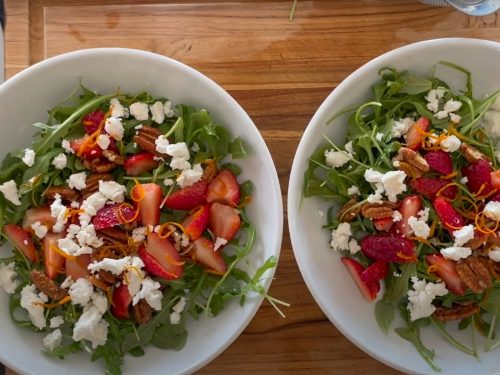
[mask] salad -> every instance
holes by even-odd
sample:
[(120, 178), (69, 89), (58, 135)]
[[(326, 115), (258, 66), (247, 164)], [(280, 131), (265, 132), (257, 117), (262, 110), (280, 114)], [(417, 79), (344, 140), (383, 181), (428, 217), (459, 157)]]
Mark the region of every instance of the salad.
[[(328, 139), (311, 154), (304, 178), (304, 197), (323, 197), (330, 205), (327, 213), (319, 212), (326, 220), (325, 229), (331, 231), (331, 249), (341, 253), (340, 260), (346, 267), (365, 299), (373, 303), (377, 324), (385, 332), (393, 328), (400, 337), (411, 342), (432, 368), (439, 371), (434, 349), (426, 346), (420, 335), (421, 326), (431, 325), (452, 345), (464, 353), (479, 358), (477, 332), (484, 337), (483, 349), (487, 352), (499, 347), (498, 330), (500, 319), (500, 155), (498, 147), (500, 132), (500, 90), (481, 99), (473, 97), (472, 76), (467, 70), (448, 62), (439, 62), (438, 69), (454, 69), (466, 78), (466, 87), (460, 92), (454, 92), (447, 83), (435, 76), (423, 77), (391, 68), (379, 70), (380, 81), (372, 85), (372, 99), (334, 115), (330, 122), (344, 114), (349, 114), (345, 145), (337, 145)], [(460, 342), (449, 328), (454, 321), (453, 327), (471, 332), (470, 342)], [(395, 319), (397, 311), (401, 314), (402, 327)]]
[(0, 173), (0, 223), (3, 241), (7, 240), (15, 250), (10, 254), (4, 250), (0, 259), (0, 286), (10, 295), (9, 312), (14, 324), (38, 332), (44, 332), (43, 351), (48, 355), (61, 358), (78, 351), (88, 351), (91, 361), (104, 360), (107, 374), (120, 374), (125, 354), (143, 356), (148, 345), (163, 349), (180, 350), (186, 343), (188, 315), (196, 319), (202, 314), (217, 315), (231, 299), (238, 298), (242, 305), (250, 292), (264, 295), (273, 306), (280, 302), (267, 295), (261, 280), (264, 273), (277, 264), (272, 256), (250, 275), (238, 266), (250, 253), (256, 235), (254, 226), (244, 211), (251, 202), (252, 182), (240, 180), (241, 167), (231, 161), (246, 157), (244, 142), (239, 138), (232, 139), (227, 129), (214, 123), (208, 111), (183, 104), (175, 105), (165, 98), (154, 98), (149, 93), (100, 95), (80, 86), (70, 97), (50, 111), (47, 122), (34, 124), (38, 131), (28, 148), (9, 153), (3, 161)]

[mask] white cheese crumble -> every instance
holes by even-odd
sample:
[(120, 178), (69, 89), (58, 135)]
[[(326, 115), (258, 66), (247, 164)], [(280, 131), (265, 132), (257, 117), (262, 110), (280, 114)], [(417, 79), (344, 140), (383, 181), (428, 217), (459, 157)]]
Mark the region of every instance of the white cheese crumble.
[(112, 117), (108, 117), (105, 122), (105, 126), (104, 127), (109, 136), (119, 141), (122, 140), (124, 133), (124, 129), (123, 127), (121, 118)]
[(202, 178), (203, 174), (203, 168), (202, 168), (200, 163), (198, 163), (193, 165), (192, 169), (190, 168), (183, 170), (179, 176), (178, 176), (176, 181), (178, 185), (182, 188), (186, 187), (191, 186), (197, 182)]
[(68, 293), (71, 299), (72, 304), (77, 305), (86, 306), (90, 301), (92, 295), (94, 291), (93, 285), (85, 278), (80, 278), (74, 282), (70, 287)]
[[(500, 247), (496, 247), (494, 248), (488, 252), (488, 257), (495, 262), (500, 262)], [(1, 279), (0, 282), (1, 284)]]
[(51, 212), (51, 216), (55, 218), (56, 222), (52, 229), (56, 233), (61, 233), (65, 228), (65, 226), (68, 220), (67, 212), (67, 208), (62, 204), (61, 196), (56, 193), (54, 201), (50, 206)]
[(453, 231), (454, 242), (454, 246), (462, 246), (474, 238), (474, 226), (471, 224), (464, 226), (461, 229)]
[(413, 289), (408, 290), (407, 294), (409, 302), (408, 309), (410, 313), (410, 317), (412, 321), (429, 316), (437, 309), (431, 302), (438, 296), (445, 296), (448, 292), (443, 282), (437, 283), (428, 283), (424, 280), (420, 280), (415, 276), (411, 278), (413, 285)]
[(220, 248), (226, 245), (227, 244), (227, 240), (223, 238), (217, 237), (215, 242), (214, 245), (214, 251), (216, 251)]
[(442, 140), (440, 144), (442, 146), (443, 150), (449, 153), (459, 150), (461, 143), (460, 139), (454, 135), (451, 135)]
[(21, 299), (20, 303), (21, 307), (27, 310), (31, 321), (33, 325), (39, 329), (45, 328), (47, 324), (44, 313), (44, 307), (41, 305), (48, 302), (48, 298), (45, 294), (41, 293), (37, 293), (36, 289), (34, 285), (26, 285), (21, 292)]
[(450, 259), (457, 261), (463, 258), (466, 258), (471, 255), (472, 251), (471, 248), (467, 247), (462, 247), (455, 246), (446, 248), (440, 250), (440, 252), (445, 258)]
[(326, 150), (324, 154), (325, 158), (325, 161), (328, 166), (334, 168), (338, 168), (346, 164), (352, 158), (349, 154), (344, 151), (336, 151), (333, 149), (329, 150)]
[(337, 229), (333, 229), (331, 235), (331, 240), (330, 244), (333, 250), (337, 251), (342, 250), (349, 250), (349, 239), (351, 235), (351, 228), (349, 223), (345, 222), (340, 223)]
[(450, 117), (450, 121), (456, 124), (460, 123), (460, 122), (462, 118), (460, 115), (454, 113), (450, 113), (449, 115)]
[(177, 143), (168, 145), (166, 149), (167, 154), (172, 157), (170, 164), (170, 168), (175, 169), (182, 170), (189, 169), (191, 166), (189, 162), (190, 155), (189, 150), (185, 142), (179, 142)]
[(407, 134), (410, 128), (414, 125), (415, 121), (412, 117), (407, 117), (397, 120), (395, 120), (394, 123), (392, 130), (392, 138), (399, 138)]
[(167, 154), (167, 151), (168, 147), (170, 144), (168, 140), (164, 135), (160, 135), (155, 141), (156, 151), (163, 154)]
[(146, 236), (147, 230), (147, 228), (143, 226), (142, 227), (138, 227), (132, 230), (132, 240), (136, 243), (144, 241)]
[(408, 219), (408, 223), (416, 237), (426, 239), (429, 237), (430, 233), (430, 228), (426, 222), (422, 220), (420, 220), (413, 216), (412, 216)]
[(377, 141), (382, 141), (384, 134), (382, 133), (376, 133), (375, 137)]
[(200, 151), (200, 147), (197, 142), (193, 142), (192, 146), (191, 147), (191, 151), (193, 151), (194, 153), (198, 153), (196, 152)]
[(168, 117), (174, 117), (175, 115), (175, 111), (171, 102), (170, 101), (166, 101), (164, 105), (164, 112), (167, 118)]
[(437, 87), (436, 89), (430, 90), (427, 94), (425, 98), (426, 99), (428, 103), (427, 102), (426, 108), (430, 111), (435, 113), (438, 112), (439, 108), (440, 101), (444, 96), (446, 92), (446, 89), (442, 87)]
[(39, 239), (43, 239), (47, 234), (48, 230), (48, 227), (40, 223), (42, 222), (39, 221), (34, 222), (36, 223), (31, 224), (31, 228), (35, 234)]
[(64, 153), (60, 153), (53, 159), (52, 164), (56, 169), (61, 170), (65, 168), (67, 164), (67, 158), (65, 154)]
[(17, 280), (17, 274), (14, 270), (15, 263), (3, 264), (5, 263), (0, 263), (0, 287), (3, 288), (6, 293), (10, 294), (14, 293), (19, 285), (19, 280)]
[(388, 198), (390, 202), (397, 202), (397, 196), (408, 189), (404, 183), (406, 175), (403, 171), (390, 171), (384, 174), (381, 173), (372, 169), (369, 169), (365, 171), (364, 177), (367, 182), (374, 183), (376, 188), (375, 193), (368, 197), (369, 202), (381, 202), (381, 194), (384, 193)]
[(5, 198), (6, 199), (15, 205), (21, 205), (19, 198), (18, 190), (15, 181), (11, 180), (8, 181), (0, 185), (0, 192), (2, 192)]
[(57, 347), (61, 345), (62, 341), (62, 334), (60, 330), (61, 329), (57, 329), (50, 333), (43, 338), (43, 344), (46, 349), (50, 351), (54, 350)]
[(360, 251), (361, 249), (361, 248), (356, 239), (352, 238), (351, 239), (348, 244), (348, 247), (351, 254), (353, 255)]
[(129, 108), (130, 112), (130, 113), (135, 119), (139, 121), (143, 121), (148, 120), (149, 116), (149, 109), (147, 104), (142, 102), (138, 102), (131, 104)]
[(160, 290), (161, 285), (157, 282), (146, 276), (141, 282), (141, 290), (133, 297), (132, 304), (135, 305), (142, 299), (145, 299), (148, 304), (155, 310), (161, 310), (163, 294)]
[(76, 173), (69, 176), (69, 177), (66, 181), (69, 187), (73, 189), (81, 190), (85, 188), (86, 186), (86, 172), (79, 172), (81, 173)]
[(354, 155), (355, 153), (353, 149), (353, 145), (352, 141), (349, 141), (349, 142), (345, 144), (345, 148), (346, 152), (350, 155)]
[(63, 149), (64, 149), (66, 153), (70, 154), (74, 154), (75, 152), (71, 146), (71, 144), (68, 140), (64, 139), (63, 138), (61, 145)]
[(97, 145), (103, 150), (107, 150), (111, 142), (109, 136), (106, 134), (99, 134), (96, 141)]
[(106, 320), (102, 318), (102, 314), (96, 306), (91, 305), (88, 309), (84, 311), (77, 322), (75, 323), (73, 331), (73, 340), (76, 341), (86, 340), (90, 341), (94, 349), (106, 343), (108, 331), (108, 324)]
[(393, 218), (393, 222), (397, 222), (402, 220), (402, 215), (400, 211), (396, 210), (394, 210), (392, 217)]
[(121, 104), (117, 98), (114, 98), (110, 100), (110, 106), (112, 111), (111, 113), (111, 117), (120, 118), (118, 117), (123, 117), (128, 118), (129, 116), (128, 109), (127, 109)]
[(35, 154), (34, 150), (27, 148), (24, 151), (24, 157), (23, 155), (22, 160), (28, 167), (32, 167), (33, 166), (35, 162), (35, 158), (36, 154)]
[(128, 267), (132, 264), (132, 260), (130, 256), (128, 256), (118, 259), (105, 258), (98, 262), (95, 261), (88, 265), (88, 269), (93, 273), (97, 272), (101, 270), (107, 271), (112, 273), (115, 275), (120, 275)]
[(107, 199), (116, 203), (123, 203), (125, 194), (127, 193), (127, 189), (125, 186), (118, 183), (114, 181), (107, 181), (99, 180), (99, 192)]
[(354, 185), (353, 185), (347, 189), (347, 193), (349, 196), (356, 195), (361, 195), (360, 191), (358, 187)]
[[(98, 211), (105, 206), (106, 198), (102, 193), (98, 191), (89, 196), (88, 198), (83, 201), (80, 208), (84, 210), (85, 214), (90, 216), (95, 216)], [(80, 222), (89, 220), (90, 219), (84, 216), (84, 214), (80, 214)]]
[(486, 205), (483, 210), (483, 214), (487, 217), (491, 219), (496, 221), (500, 221), (500, 202), (493, 201), (489, 201)]
[(150, 106), (150, 109), (153, 121), (159, 124), (162, 124), (165, 118), (164, 105), (160, 101), (156, 101), (153, 105)]
[(170, 321), (172, 325), (176, 325), (180, 323), (181, 317), (181, 315), (185, 308), (186, 304), (186, 299), (185, 297), (181, 297), (179, 301), (173, 306), (172, 310), (173, 310), (171, 314), (170, 315)]
[(176, 182), (173, 179), (167, 178), (166, 177), (163, 182), (165, 186), (171, 186)]
[(61, 316), (56, 316), (50, 319), (49, 327), (53, 329), (58, 328), (62, 325), (64, 324), (64, 318)]
[(460, 178), (460, 183), (465, 184), (467, 184), (468, 181), (468, 177), (464, 176), (465, 177)]

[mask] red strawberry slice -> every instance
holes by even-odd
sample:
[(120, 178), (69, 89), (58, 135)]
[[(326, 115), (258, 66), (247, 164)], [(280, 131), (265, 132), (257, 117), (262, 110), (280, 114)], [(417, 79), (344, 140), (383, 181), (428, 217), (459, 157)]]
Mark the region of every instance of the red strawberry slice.
[(190, 186), (185, 187), (172, 193), (166, 200), (165, 205), (169, 208), (179, 210), (190, 210), (198, 206), (206, 203), (207, 195), (208, 182), (204, 180), (201, 180), (196, 183)]
[(51, 215), (50, 207), (35, 207), (27, 210), (24, 217), (22, 227), (26, 230), (32, 233), (33, 231), (31, 225), (37, 222), (39, 222), (43, 225), (47, 226), (50, 230), (57, 220)]
[(45, 274), (52, 280), (56, 278), (59, 273), (64, 273), (65, 265), (65, 258), (59, 253), (53, 249), (58, 247), (58, 240), (65, 237), (65, 233), (49, 233), (43, 238), (42, 247), (44, 258)]
[(496, 170), (490, 173), (492, 187), (497, 190), (500, 191), (500, 170)]
[(417, 217), (419, 212), (421, 208), (421, 200), (419, 196), (415, 195), (411, 195), (404, 198), (400, 206), (399, 210), (403, 218), (395, 224), (395, 233), (401, 236), (408, 237), (412, 235), (412, 230), (408, 223), (409, 217)]
[(19, 250), (29, 261), (34, 263), (38, 261), (38, 254), (34, 244), (30, 233), (19, 226), (14, 224), (8, 224), (4, 226), (4, 231), (9, 241), (13, 244), (15, 248)]
[(406, 147), (416, 151), (421, 148), (422, 142), (425, 138), (424, 133), (428, 131), (430, 126), (430, 120), (424, 117), (420, 117), (415, 123), (408, 132), (406, 136)]
[(210, 205), (204, 205), (189, 215), (182, 221), (182, 225), (185, 231), (189, 236), (192, 241), (197, 240), (204, 232), (208, 225), (210, 214)]
[(220, 252), (214, 250), (214, 245), (212, 241), (204, 237), (200, 237), (195, 241), (193, 242), (193, 246), (190, 252), (196, 262), (198, 262), (207, 267), (217, 272), (217, 273), (224, 274), (227, 270), (226, 264)]
[(448, 290), (457, 295), (462, 296), (464, 295), (467, 288), (463, 282), (460, 278), (456, 270), (456, 262), (452, 260), (444, 258), (441, 254), (433, 254), (431, 255), (427, 255), (425, 259), (428, 264), (435, 267), (435, 272), (444, 282)]
[(91, 263), (91, 259), (89, 254), (84, 254), (77, 257), (73, 259), (66, 258), (65, 268), (66, 270), (66, 275), (71, 277), (75, 281), (81, 278), (86, 277), (90, 275), (90, 273), (87, 266)]
[(360, 276), (363, 281), (368, 284), (382, 280), (387, 276), (388, 270), (388, 266), (386, 262), (381, 261), (377, 261), (369, 266), (362, 272)]
[(140, 214), (142, 223), (146, 226), (150, 225), (154, 226), (159, 223), (160, 215), (160, 207), (162, 199), (162, 190), (159, 184), (151, 183), (146, 184), (142, 184), (141, 186), (145, 195), (140, 203)]
[(372, 282), (367, 282), (363, 280), (361, 276), (365, 270), (365, 269), (360, 263), (353, 259), (345, 257), (342, 257), (341, 260), (348, 270), (353, 278), (362, 294), (368, 301), (372, 301), (376, 298), (377, 294), (380, 289), (380, 284), (378, 281)]
[(433, 201), (433, 205), (438, 215), (442, 225), (451, 233), (452, 232), (459, 229), (465, 225), (465, 221), (463, 217), (455, 210), (451, 203), (444, 199), (438, 197)]
[(111, 312), (116, 318), (121, 319), (125, 319), (129, 318), (129, 307), (132, 302), (132, 298), (128, 290), (128, 286), (122, 283), (120, 286), (116, 287), (113, 292), (111, 308)]
[(208, 187), (207, 196), (207, 202), (210, 203), (217, 202), (229, 205), (235, 206), (238, 204), (240, 197), (240, 187), (234, 174), (230, 171), (226, 169), (223, 169), (212, 179)]
[(113, 227), (119, 225), (127, 223), (131, 223), (137, 215), (136, 209), (131, 206), (127, 204), (117, 204), (107, 205), (98, 211), (92, 219), (92, 223), (94, 226), (95, 230), (100, 230)]
[(393, 219), (392, 217), (389, 217), (385, 218), (373, 219), (373, 223), (375, 227), (378, 231), (389, 231), (392, 227), (394, 223)]
[(500, 202), (500, 191), (499, 191), (495, 193), (487, 200), (491, 201), (495, 201)]
[(484, 195), (489, 193), (493, 188), (491, 182), (491, 175), (492, 169), (490, 163), (484, 159), (480, 159), (477, 163), (468, 165), (462, 168), (462, 175), (467, 177), (467, 186), (470, 191), (475, 194)]
[(82, 118), (82, 124), (84, 129), (86, 133), (90, 135), (94, 133), (98, 130), (100, 124), (105, 118), (105, 114), (101, 110), (97, 110), (95, 111), (90, 113), (86, 115)]
[(442, 150), (437, 150), (435, 151), (431, 151), (426, 153), (424, 157), (428, 164), (431, 169), (435, 171), (444, 175), (450, 175), (453, 171), (452, 160), (450, 154)]
[(143, 153), (139, 153), (131, 156), (127, 158), (124, 164), (124, 168), (127, 175), (132, 176), (137, 176), (143, 173), (148, 172), (158, 167), (159, 161), (155, 160), (155, 155), (145, 152)]
[(416, 260), (415, 247), (413, 242), (407, 238), (385, 234), (377, 234), (373, 235), (368, 235), (361, 240), (361, 250), (367, 257), (376, 261), (391, 262), (403, 263), (408, 262), (415, 262)]
[(81, 153), (81, 157), (85, 159), (90, 160), (102, 157), (102, 149), (98, 145), (93, 142), (86, 142), (88, 135), (86, 135), (82, 138), (70, 140), (70, 147), (74, 150), (77, 155), (80, 155), (80, 149), (85, 142), (85, 148)]
[(181, 262), (180, 256), (172, 243), (166, 238), (161, 238), (157, 233), (153, 232), (148, 234), (147, 240), (147, 244), (139, 249), (139, 255), (143, 261), (146, 269), (150, 274), (169, 280), (176, 279), (183, 275), (183, 262)]
[[(438, 178), (423, 177), (416, 179), (410, 181), (410, 185), (412, 189), (426, 198), (432, 200), (436, 198), (437, 193), (447, 185), (451, 182), (448, 180), (440, 179)], [(440, 196), (449, 199), (454, 199), (458, 191), (457, 186), (451, 185), (441, 191)]]
[(210, 210), (209, 227), (215, 237), (223, 238), (228, 241), (234, 238), (234, 237), (240, 229), (241, 221), (238, 211), (234, 208), (230, 206), (216, 202), (211, 205)]

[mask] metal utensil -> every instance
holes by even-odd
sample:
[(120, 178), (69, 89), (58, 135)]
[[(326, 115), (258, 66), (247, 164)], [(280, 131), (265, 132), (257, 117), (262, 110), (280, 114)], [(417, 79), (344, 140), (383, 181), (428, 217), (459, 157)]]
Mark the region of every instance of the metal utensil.
[(419, 0), (423, 3), (436, 6), (448, 6), (450, 5), (463, 12), (470, 15), (475, 16), (484, 16), (496, 12), (500, 7), (500, 0)]

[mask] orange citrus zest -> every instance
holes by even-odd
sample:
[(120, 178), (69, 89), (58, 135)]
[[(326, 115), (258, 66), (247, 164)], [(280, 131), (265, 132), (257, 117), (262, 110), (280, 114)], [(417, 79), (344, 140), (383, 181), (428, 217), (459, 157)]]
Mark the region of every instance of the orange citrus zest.
[(457, 131), (454, 126), (453, 123), (450, 123), (448, 130), (450, 134), (454, 135), (461, 140), (463, 140), (465, 139), (464, 136)]
[(428, 240), (421, 237), (415, 236), (413, 237), (409, 237), (408, 239), (417, 241), (422, 242), (430, 246), (431, 245), (429, 241)]
[(135, 184), (130, 193), (131, 199), (135, 202), (140, 202), (144, 199), (145, 193), (144, 189), (142, 185), (138, 180), (134, 178)]
[(205, 269), (204, 272), (217, 275), (222, 276), (224, 275), (224, 272), (221, 272), (214, 269)]
[(416, 257), (415, 255), (411, 255), (411, 256), (406, 255), (400, 251), (399, 250), (396, 254), (398, 258), (399, 258), (406, 261), (412, 262), (416, 261)]
[(440, 176), (440, 179), (450, 179), (457, 176), (458, 172), (454, 171), (456, 172), (453, 172), (449, 174), (444, 176)]
[[(138, 217), (139, 216), (140, 206), (138, 206), (136, 210), (134, 207), (134, 206), (128, 203), (123, 203), (118, 206), (118, 213), (121, 220), (126, 223), (130, 223), (135, 221)], [(122, 211), (126, 208), (128, 208), (135, 209), (135, 213), (133, 217), (127, 221), (124, 216)]]
[(430, 236), (430, 238), (434, 236), (434, 234), (437, 224), (438, 220), (439, 219), (435, 218), (432, 223), (430, 227), (429, 238)]
[(459, 186), (459, 184), (454, 182), (450, 182), (452, 183), (447, 184), (437, 191), (439, 192), (436, 193), (436, 197), (440, 197), (448, 201), (452, 201), (452, 199), (441, 196), (441, 195), (443, 192), (443, 191), (452, 186)]
[(76, 257), (69, 254), (68, 254), (62, 250), (57, 246), (51, 243), (50, 248), (52, 250), (66, 259), (71, 260), (75, 260), (76, 258)]
[(70, 301), (71, 299), (72, 298), (68, 295), (59, 301), (55, 303), (50, 304), (44, 303), (36, 302), (33, 304), (41, 306), (45, 308), (55, 308), (60, 306)]
[(488, 198), (495, 194), (499, 190), (495, 189), (492, 189), (490, 192), (484, 195), (479, 195), (479, 194), (474, 198), (477, 200), (483, 200)]
[(439, 268), (438, 265), (430, 265), (427, 269), (427, 273), (432, 273), (436, 272)]
[(65, 213), (65, 217), (70, 217), (78, 214), (86, 212), (82, 209), (78, 209), (68, 208)]

